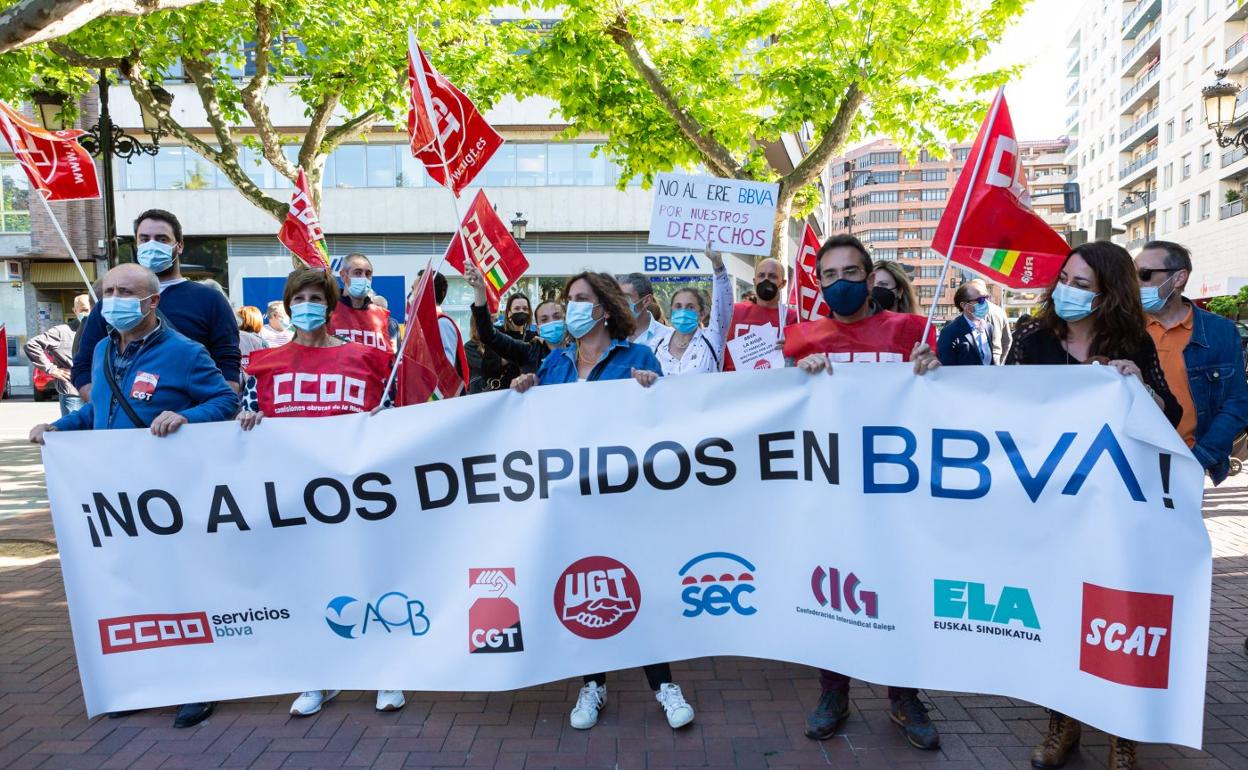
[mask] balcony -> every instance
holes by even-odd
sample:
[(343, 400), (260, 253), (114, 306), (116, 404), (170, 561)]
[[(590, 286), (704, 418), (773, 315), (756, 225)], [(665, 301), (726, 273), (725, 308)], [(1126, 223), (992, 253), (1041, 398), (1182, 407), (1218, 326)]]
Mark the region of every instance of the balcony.
[(1139, 69), (1138, 65), (1150, 59), (1142, 56), (1154, 48), (1156, 53), (1160, 53), (1160, 25), (1154, 25), (1139, 38), (1136, 43), (1121, 59), (1121, 64), (1123, 76), (1130, 77)]
[(1221, 160), (1221, 168), (1225, 168), (1235, 163), (1244, 158), (1248, 154), (1248, 150), (1242, 147), (1235, 147), (1223, 153)]
[(1137, 37), (1144, 25), (1159, 17), (1161, 8), (1161, 0), (1141, 0), (1131, 12), (1124, 17), (1121, 27), (1124, 39), (1133, 39)]
[(1072, 139), (1068, 145), (1065, 150), (1066, 156), (1068, 156), (1076, 152), (1079, 145), (1078, 140)]
[(1142, 195), (1139, 193), (1132, 193), (1133, 202), (1119, 207), (1119, 218), (1126, 217), (1133, 212), (1143, 209), (1150, 208), (1152, 204), (1156, 202), (1157, 195), (1155, 192), (1147, 195)]
[(1227, 7), (1234, 9), (1227, 18), (1227, 21), (1240, 21), (1248, 18), (1248, 0), (1228, 0)]
[(1225, 67), (1233, 73), (1239, 73), (1248, 70), (1248, 33), (1242, 35), (1229, 46), (1225, 49)]
[(1067, 61), (1067, 74), (1070, 75), (1077, 74), (1077, 70), (1080, 62), (1080, 51), (1077, 47)]
[(1119, 177), (1120, 180), (1126, 179), (1150, 164), (1156, 162), (1158, 154), (1157, 149), (1155, 148), (1150, 151), (1133, 162), (1121, 169)]
[(1141, 247), (1151, 239), (1145, 238), (1139, 238), (1128, 241), (1123, 247), (1128, 251), (1133, 251)]
[(1067, 105), (1070, 106), (1076, 106), (1078, 103), (1078, 96), (1080, 83), (1077, 79), (1069, 88), (1066, 95)]
[(1079, 114), (1078, 109), (1069, 114), (1066, 120), (1065, 124), (1067, 128), (1070, 128), (1077, 124), (1079, 118)]
[(1151, 109), (1143, 116), (1126, 129), (1120, 133), (1120, 142), (1125, 142), (1139, 131), (1149, 125), (1156, 123), (1159, 111), (1159, 108), (1155, 106)]
[(1126, 111), (1133, 110), (1145, 98), (1153, 95), (1159, 88), (1160, 61), (1158, 57), (1150, 64), (1150, 68), (1136, 80), (1134, 84), (1123, 93), (1120, 106)]
[(1220, 206), (1219, 218), (1224, 220), (1244, 213), (1245, 209), (1245, 201), (1242, 199)]

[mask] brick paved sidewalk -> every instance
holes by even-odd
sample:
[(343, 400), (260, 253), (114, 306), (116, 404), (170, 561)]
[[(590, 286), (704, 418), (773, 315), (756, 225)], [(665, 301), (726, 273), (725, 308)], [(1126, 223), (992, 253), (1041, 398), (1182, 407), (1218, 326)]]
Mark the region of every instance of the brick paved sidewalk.
[[(390, 715), (373, 712), (372, 693), (345, 693), (312, 718), (292, 719), (287, 713), (290, 697), (228, 702), (209, 720), (193, 729), (173, 730), (171, 709), (147, 712), (121, 719), (86, 719), (73, 654), (58, 560), (8, 567), (0, 560), (0, 769), (28, 768), (327, 767), (593, 767), (618, 768), (717, 767), (858, 767), (1023, 768), (1047, 721), (1042, 708), (1004, 697), (925, 692), (942, 735), (942, 749), (928, 753), (910, 749), (887, 718), (885, 689), (854, 683), (852, 713), (839, 736), (820, 744), (801, 735), (805, 711), (818, 697), (816, 678), (808, 668), (751, 659), (717, 658), (674, 664), (676, 678), (698, 710), (694, 725), (673, 734), (638, 670), (609, 675), (610, 702), (598, 726), (587, 733), (569, 728), (566, 718), (580, 683), (569, 681), (508, 693), (408, 693), (407, 709)], [(1141, 746), (1144, 768), (1248, 768), (1248, 656), (1243, 647), (1248, 630), (1248, 478), (1241, 477), (1206, 495), (1205, 515), (1214, 543), (1215, 569), (1204, 752), (1166, 745)], [(27, 538), (52, 540), (37, 455), (17, 442), (0, 442), (0, 539)], [(1099, 731), (1088, 731), (1073, 768), (1105, 766), (1107, 737)]]

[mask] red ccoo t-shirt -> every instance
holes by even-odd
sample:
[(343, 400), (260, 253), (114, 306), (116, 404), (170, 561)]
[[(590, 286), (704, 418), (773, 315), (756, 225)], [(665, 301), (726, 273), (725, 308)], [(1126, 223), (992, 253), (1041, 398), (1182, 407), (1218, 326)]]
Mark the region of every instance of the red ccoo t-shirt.
[(321, 348), (309, 347), (293, 341), (280, 347), (258, 350), (252, 353), (247, 368), (246, 411), (260, 411), (267, 417), (317, 417), (370, 411), (383, 402), (382, 390), (389, 373), (390, 356), (388, 352), (350, 342), (335, 347)]
[[(832, 363), (893, 362), (909, 361), (910, 353), (921, 337), (926, 321), (925, 316), (881, 311), (858, 322), (847, 324), (828, 318), (802, 323), (787, 331), (783, 355), (798, 362), (807, 355), (828, 352)], [(930, 329), (926, 343), (935, 350), (935, 329)]]
[(389, 311), (371, 302), (359, 310), (353, 307), (343, 298), (335, 309), (330, 319), (330, 333), (343, 339), (390, 353), (392, 348), (389, 333)]

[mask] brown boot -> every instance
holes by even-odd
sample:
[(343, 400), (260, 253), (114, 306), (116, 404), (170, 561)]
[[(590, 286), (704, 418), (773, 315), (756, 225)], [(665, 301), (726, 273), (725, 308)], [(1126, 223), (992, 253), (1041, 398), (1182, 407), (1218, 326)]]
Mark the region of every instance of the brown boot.
[(1138, 767), (1136, 755), (1136, 741), (1110, 736), (1108, 770), (1136, 770)]
[(1059, 768), (1065, 765), (1072, 751), (1078, 747), (1081, 735), (1081, 723), (1056, 711), (1050, 711), (1050, 720), (1048, 730), (1041, 744), (1032, 751), (1031, 765), (1036, 768)]

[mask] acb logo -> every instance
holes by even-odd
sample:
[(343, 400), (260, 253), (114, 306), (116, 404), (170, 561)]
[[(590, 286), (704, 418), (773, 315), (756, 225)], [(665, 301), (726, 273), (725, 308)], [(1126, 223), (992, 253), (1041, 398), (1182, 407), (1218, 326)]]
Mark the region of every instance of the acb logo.
[(869, 618), (878, 618), (878, 597), (876, 592), (860, 590), (861, 581), (852, 571), (842, 579), (838, 568), (817, 566), (813, 571), (811, 577), (811, 587), (813, 596), (821, 606), (829, 606), (836, 612), (842, 612), (842, 606), (855, 615), (863, 613)]
[(393, 591), (382, 595), (372, 602), (364, 602), (350, 596), (339, 596), (332, 599), (327, 606), (325, 619), (330, 629), (337, 635), (346, 639), (355, 639), (371, 632), (381, 630), (387, 633), (409, 634), (414, 637), (425, 635), (431, 626), (423, 602), (410, 598), (401, 592)]
[(748, 616), (756, 613), (756, 608), (746, 602), (746, 597), (755, 591), (754, 565), (738, 555), (725, 552), (709, 552), (693, 558), (679, 570), (682, 588), (681, 597), (685, 607), (681, 615), (688, 618), (698, 617), (704, 613), (713, 616), (720, 616), (733, 612), (739, 615)]

